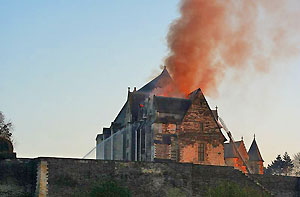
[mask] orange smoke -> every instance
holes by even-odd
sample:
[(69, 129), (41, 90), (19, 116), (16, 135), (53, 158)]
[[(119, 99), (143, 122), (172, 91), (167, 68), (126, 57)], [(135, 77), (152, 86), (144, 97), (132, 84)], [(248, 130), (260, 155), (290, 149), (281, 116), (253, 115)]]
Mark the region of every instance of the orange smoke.
[(187, 94), (199, 87), (206, 93), (210, 93), (217, 90), (218, 85), (227, 69), (231, 68), (239, 72), (244, 70), (249, 67), (252, 67), (259, 72), (266, 72), (273, 61), (278, 58), (292, 54), (296, 47), (287, 40), (288, 35), (286, 29), (291, 29), (292, 27), (286, 28), (286, 21), (293, 18), (292, 11), (288, 11), (288, 8), (284, 6), (290, 0), (259, 0), (255, 1), (247, 0), (182, 0), (180, 7), (181, 16), (175, 21), (171, 25), (167, 39), (170, 53), (166, 59), (165, 63), (173, 78), (176, 85), (181, 92)]

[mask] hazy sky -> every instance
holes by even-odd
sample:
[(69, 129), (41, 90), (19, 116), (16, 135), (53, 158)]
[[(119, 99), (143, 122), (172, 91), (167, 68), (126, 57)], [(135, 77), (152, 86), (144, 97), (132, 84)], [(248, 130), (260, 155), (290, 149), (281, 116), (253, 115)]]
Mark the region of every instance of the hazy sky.
[[(0, 1), (0, 109), (14, 125), (15, 150), (19, 157), (53, 156), (62, 157), (82, 157), (95, 146), (95, 136), (101, 131), (103, 126), (109, 126), (126, 100), (128, 86), (139, 88), (160, 72), (159, 68), (168, 52), (165, 38), (170, 24), (178, 15), (178, 1), (101, 1), (81, 1)], [(212, 108), (218, 104), (220, 114), (237, 140), (243, 136), (248, 149), (255, 133), (263, 157), (267, 163), (286, 151), (291, 155), (300, 151), (300, 130), (298, 125), (300, 104), (300, 55), (284, 62), (279, 62), (267, 73), (256, 74), (249, 69), (238, 76), (229, 70), (220, 86), (218, 96), (206, 97)]]

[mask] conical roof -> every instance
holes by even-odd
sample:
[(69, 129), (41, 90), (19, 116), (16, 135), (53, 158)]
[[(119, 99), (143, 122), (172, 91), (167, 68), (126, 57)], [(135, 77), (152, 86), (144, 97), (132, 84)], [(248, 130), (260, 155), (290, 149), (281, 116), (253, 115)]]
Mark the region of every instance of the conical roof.
[(250, 148), (248, 152), (249, 160), (252, 161), (265, 161), (263, 160), (258, 147), (256, 142), (255, 138), (254, 138)]

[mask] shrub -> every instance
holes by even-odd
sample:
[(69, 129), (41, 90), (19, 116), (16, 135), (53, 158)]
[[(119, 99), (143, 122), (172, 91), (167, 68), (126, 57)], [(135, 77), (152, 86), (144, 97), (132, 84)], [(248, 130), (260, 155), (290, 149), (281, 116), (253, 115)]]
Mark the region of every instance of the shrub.
[(126, 188), (121, 186), (115, 182), (113, 181), (108, 181), (103, 183), (97, 184), (93, 187), (91, 192), (90, 193), (90, 197), (127, 197), (131, 197), (131, 195), (130, 191)]
[(186, 197), (187, 196), (183, 191), (178, 188), (172, 188), (168, 190), (167, 193), (167, 197)]
[(261, 192), (248, 187), (245, 187), (241, 188), (238, 184), (230, 182), (222, 182), (217, 186), (213, 188), (209, 188), (206, 196), (209, 197), (255, 197), (260, 197), (270, 196), (270, 195), (264, 192)]

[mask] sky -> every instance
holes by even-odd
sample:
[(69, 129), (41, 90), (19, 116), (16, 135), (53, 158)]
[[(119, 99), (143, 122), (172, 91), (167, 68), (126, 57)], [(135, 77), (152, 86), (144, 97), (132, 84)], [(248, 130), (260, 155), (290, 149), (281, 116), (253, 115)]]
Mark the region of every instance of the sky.
[[(141, 87), (160, 72), (160, 65), (164, 65), (164, 59), (168, 53), (166, 38), (169, 26), (179, 15), (178, 8), (178, 1), (140, 1), (136, 0), (126, 1), (119, 0), (113, 1), (76, 1), (39, 1), (0, 1), (0, 109), (5, 115), (7, 120), (12, 121), (14, 125), (13, 131), (15, 150), (18, 157), (37, 157), (44, 156), (81, 158), (95, 146), (96, 135), (102, 132), (102, 128), (110, 125), (127, 99), (127, 87)], [(286, 151), (291, 155), (300, 152), (300, 132), (298, 124), (300, 104), (300, 55), (293, 58), (277, 63), (266, 73), (258, 73), (248, 70), (237, 76), (234, 71), (228, 71), (224, 80), (220, 82), (218, 93), (207, 98), (211, 108), (218, 106), (219, 115), (223, 118), (236, 140), (244, 138), (247, 148), (250, 148), (254, 133), (266, 165), (278, 155)]]

